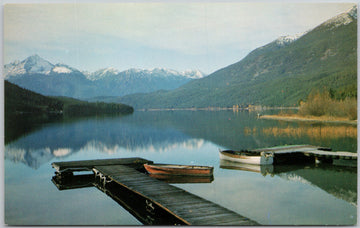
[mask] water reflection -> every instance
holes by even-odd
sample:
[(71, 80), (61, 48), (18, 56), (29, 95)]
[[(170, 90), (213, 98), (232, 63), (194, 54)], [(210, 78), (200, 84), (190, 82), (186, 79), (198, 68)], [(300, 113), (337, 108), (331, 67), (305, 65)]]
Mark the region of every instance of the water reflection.
[(274, 177), (275, 175), (287, 180), (315, 186), (322, 189), (335, 197), (346, 201), (356, 206), (357, 204), (357, 169), (353, 167), (336, 166), (329, 164), (317, 164), (295, 165), (256, 165), (244, 164), (230, 161), (220, 160), (220, 168), (224, 169), (228, 169), (259, 173), (263, 176), (268, 176)]
[(91, 141), (84, 145), (84, 147), (74, 149), (68, 148), (54, 148), (50, 149), (50, 147), (42, 148), (18, 148), (16, 144), (15, 145), (11, 144), (6, 147), (5, 154), (5, 159), (9, 160), (16, 163), (22, 163), (34, 169), (38, 169), (42, 165), (51, 161), (56, 158), (64, 158), (72, 155), (81, 151), (98, 151), (101, 153), (110, 154), (119, 154), (122, 150), (139, 151), (144, 151), (161, 153), (173, 150), (173, 149), (181, 147), (182, 148), (192, 149), (199, 148), (204, 144), (204, 140), (195, 140), (189, 139), (189, 140), (171, 144), (157, 145), (150, 144), (146, 146), (144, 145), (133, 147), (129, 147), (123, 146), (116, 144), (111, 146), (111, 147), (101, 142), (95, 141)]
[[(52, 176), (53, 170), (50, 163), (56, 161), (82, 160), (108, 158), (140, 157), (160, 163), (194, 164), (214, 166), (214, 179), (206, 184), (179, 184), (181, 188), (207, 199), (264, 224), (275, 224), (284, 225), (295, 224), (306, 225), (327, 224), (340, 225), (356, 223), (357, 174), (355, 169), (350, 170), (344, 167), (312, 165), (304, 166), (274, 166), (259, 168), (241, 167), (220, 163), (218, 149), (251, 149), (294, 144), (306, 144), (329, 147), (336, 151), (357, 151), (357, 137), (352, 133), (330, 135), (332, 130), (341, 132), (342, 125), (330, 124), (310, 124), (257, 119), (255, 114), (243, 112), (178, 111), (180, 112), (136, 112), (132, 115), (120, 117), (116, 116), (52, 121), (45, 123), (35, 122), (36, 127), (29, 127), (24, 133), (12, 134), (6, 131), (7, 139), (5, 149), (5, 222), (15, 225), (126, 225), (139, 223), (126, 210), (122, 211), (107, 197), (94, 188), (81, 189), (74, 191), (58, 191), (49, 180)], [(52, 209), (44, 202), (44, 197), (54, 206), (60, 200), (64, 203)], [(314, 133), (309, 134), (305, 133), (313, 128), (317, 132), (320, 127), (328, 131), (320, 130), (321, 138)], [(97, 205), (104, 209), (104, 214), (96, 210)], [(21, 131), (21, 126), (16, 126), (17, 131)], [(85, 212), (78, 208), (89, 208)], [(119, 220), (119, 210), (123, 216)], [(291, 132), (302, 132), (296, 135)]]
[(23, 163), (35, 169), (39, 168), (43, 164), (48, 162), (56, 158), (63, 158), (68, 157), (83, 150), (97, 151), (108, 154), (114, 154), (123, 149), (131, 151), (165, 152), (181, 146), (190, 149), (201, 147), (204, 142), (204, 139), (195, 139), (175, 129), (159, 127), (144, 126), (145, 122), (128, 122), (122, 117), (117, 118), (93, 119), (88, 119), (72, 123), (58, 123), (46, 125), (39, 130), (6, 145), (5, 154), (5, 158), (16, 163)]
[[(317, 139), (331, 139), (344, 138), (348, 137), (355, 138), (357, 137), (357, 126), (322, 126), (302, 127), (298, 127), (288, 126), (285, 128), (278, 127), (264, 128), (263, 127), (262, 132), (267, 135), (281, 136), (292, 137), (302, 137), (306, 136), (311, 137)], [(251, 131), (251, 129), (245, 129), (248, 134), (253, 132), (256, 133), (256, 130)]]
[(299, 126), (295, 123), (284, 123), (268, 120), (258, 120), (252, 113), (212, 112), (200, 111), (196, 112), (184, 111), (176, 112), (138, 112), (128, 116), (97, 117), (45, 124), (25, 136), (7, 143), (5, 150), (5, 158), (14, 162), (20, 162), (36, 169), (45, 163), (55, 158), (66, 158), (82, 150), (95, 150), (110, 154), (116, 153), (123, 149), (131, 151), (165, 152), (181, 146), (189, 149), (200, 148), (206, 141), (210, 141), (222, 148), (239, 149), (250, 149), (289, 144), (310, 144), (330, 147), (334, 150), (343, 151), (356, 151), (357, 139), (356, 127), (350, 126), (338, 126), (326, 125), (322, 126), (304, 125)]

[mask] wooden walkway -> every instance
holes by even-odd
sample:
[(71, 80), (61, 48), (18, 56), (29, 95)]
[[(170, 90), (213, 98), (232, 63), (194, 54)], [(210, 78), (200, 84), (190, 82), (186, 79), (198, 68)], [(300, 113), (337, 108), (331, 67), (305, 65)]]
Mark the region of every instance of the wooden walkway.
[(296, 158), (298, 157), (296, 156), (300, 154), (307, 157), (313, 158), (317, 160), (328, 159), (335, 160), (339, 159), (344, 160), (356, 160), (357, 158), (357, 153), (348, 152), (340, 151), (331, 151), (331, 148), (327, 148), (309, 145), (291, 145), (287, 146), (280, 146), (267, 148), (263, 148), (254, 150), (254, 151), (259, 152), (265, 151), (274, 153), (274, 159), (281, 158), (286, 157), (290, 159), (291, 158)]
[(236, 213), (221, 206), (209, 201), (188, 192), (182, 189), (168, 184), (156, 179), (150, 177), (143, 173), (134, 171), (134, 169), (121, 165), (117, 165), (115, 166), (95, 166), (94, 171), (106, 178), (106, 181), (113, 181), (147, 199), (149, 203), (157, 206), (165, 210), (188, 225), (259, 225), (258, 223)]
[(191, 225), (241, 225), (245, 226), (254, 225), (259, 225), (258, 223), (210, 201), (202, 198), (177, 187), (168, 184), (164, 182), (151, 177), (144, 173), (137, 171), (145, 163), (154, 163), (143, 158), (128, 158), (126, 159), (116, 159), (94, 160), (67, 162), (55, 162), (51, 164), (56, 170), (57, 175), (61, 175), (79, 171), (86, 171), (93, 170), (96, 175), (104, 185), (117, 183), (119, 189), (125, 189), (145, 199), (149, 208), (159, 208), (165, 211), (184, 224)]
[(153, 162), (142, 158), (136, 157), (131, 158), (111, 159), (87, 160), (74, 161), (62, 162), (56, 162), (52, 163), (52, 167), (55, 168), (56, 172), (59, 173), (64, 173), (68, 172), (68, 173), (84, 171), (93, 171), (94, 166), (110, 165), (126, 165), (132, 167), (136, 169), (142, 169), (144, 163), (152, 164)]

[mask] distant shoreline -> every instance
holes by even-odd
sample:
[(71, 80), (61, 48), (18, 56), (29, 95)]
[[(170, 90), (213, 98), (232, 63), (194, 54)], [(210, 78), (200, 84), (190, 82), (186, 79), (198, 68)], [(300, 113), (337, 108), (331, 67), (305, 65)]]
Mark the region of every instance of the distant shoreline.
[(345, 118), (339, 118), (321, 117), (309, 116), (289, 115), (264, 115), (259, 117), (261, 118), (259, 119), (271, 119), (275, 120), (292, 121), (298, 121), (315, 122), (334, 123), (341, 123), (348, 124), (357, 125), (357, 120), (349, 120)]
[(252, 106), (248, 107), (206, 107), (198, 108), (200, 107), (182, 108), (140, 108), (135, 110), (138, 111), (225, 111), (223, 110), (232, 111), (255, 111), (274, 110), (281, 110), (298, 109), (298, 107), (276, 107), (258, 106)]

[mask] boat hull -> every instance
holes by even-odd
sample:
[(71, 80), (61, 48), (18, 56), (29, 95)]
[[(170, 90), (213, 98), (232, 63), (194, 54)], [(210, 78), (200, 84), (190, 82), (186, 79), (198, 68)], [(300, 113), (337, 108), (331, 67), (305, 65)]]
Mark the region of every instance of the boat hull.
[(184, 183), (211, 183), (214, 179), (213, 175), (204, 176), (192, 175), (176, 175), (156, 174), (149, 174), (150, 177), (155, 178), (159, 180), (161, 180), (167, 183), (179, 183), (177, 184)]
[(234, 162), (238, 162), (247, 164), (264, 165), (269, 165), (273, 164), (273, 154), (269, 153), (261, 153), (257, 155), (245, 155), (237, 154), (233, 151), (221, 151), (220, 149), (220, 159), (226, 160)]
[(159, 164), (144, 164), (144, 167), (148, 173), (152, 174), (165, 175), (185, 175), (194, 176), (209, 176), (213, 175), (213, 167), (205, 166), (195, 166), (175, 165), (165, 165)]

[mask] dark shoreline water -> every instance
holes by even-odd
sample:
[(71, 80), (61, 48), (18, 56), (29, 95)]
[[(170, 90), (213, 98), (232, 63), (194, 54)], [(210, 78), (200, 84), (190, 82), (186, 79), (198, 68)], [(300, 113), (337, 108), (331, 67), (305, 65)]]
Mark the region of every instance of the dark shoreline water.
[[(141, 224), (121, 206), (96, 188), (89, 188), (59, 191), (51, 181), (54, 172), (50, 164), (55, 161), (132, 157), (141, 157), (160, 163), (195, 164), (214, 166), (214, 179), (211, 183), (185, 184), (174, 185), (221, 205), (265, 225), (347, 225), (356, 224), (357, 214), (357, 169), (339, 166), (315, 165), (274, 166), (267, 169), (250, 171), (244, 167), (230, 168), (219, 161), (218, 148), (229, 149), (248, 149), (288, 144), (308, 144), (325, 146), (338, 150), (356, 152), (357, 142), (356, 127), (336, 124), (318, 124), (296, 123), (257, 119), (256, 114), (248, 112), (216, 111), (162, 111), (160, 112), (139, 112), (126, 116), (103, 116), (51, 121), (44, 123), (34, 121), (35, 127), (28, 128), (26, 133), (19, 133), (5, 144), (5, 222), (10, 225), (137, 225)], [(20, 125), (16, 130), (22, 131)]]

